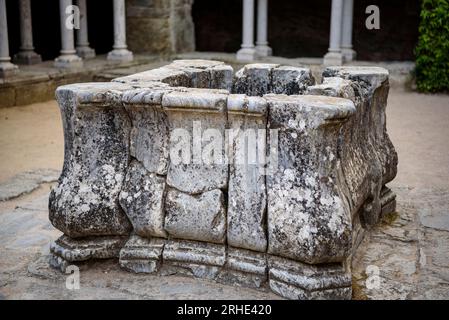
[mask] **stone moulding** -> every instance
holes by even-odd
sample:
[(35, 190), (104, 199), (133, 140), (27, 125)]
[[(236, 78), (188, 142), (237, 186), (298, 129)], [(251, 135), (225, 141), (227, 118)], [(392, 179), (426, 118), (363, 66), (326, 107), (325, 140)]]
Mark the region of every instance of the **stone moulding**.
[[(382, 215), (395, 211), (395, 194), (385, 185), (396, 177), (397, 155), (387, 133), (385, 111), (388, 92), (388, 72), (380, 67), (329, 67), (323, 73), (323, 82), (316, 85), (309, 69), (268, 64), (254, 64), (246, 66), (234, 74), (233, 69), (222, 62), (202, 60), (178, 60), (164, 67), (116, 79), (109, 83), (89, 83), (60, 86), (56, 93), (63, 120), (65, 144), (64, 166), (58, 182), (51, 192), (49, 202), (49, 217), (53, 225), (65, 234), (51, 246), (50, 265), (64, 270), (69, 264), (89, 259), (116, 258), (124, 269), (133, 272), (165, 275), (180, 274), (210, 279), (220, 282), (269, 290), (289, 299), (351, 299), (351, 259), (366, 230), (378, 223)], [(179, 141), (185, 138), (191, 148), (179, 161)]]

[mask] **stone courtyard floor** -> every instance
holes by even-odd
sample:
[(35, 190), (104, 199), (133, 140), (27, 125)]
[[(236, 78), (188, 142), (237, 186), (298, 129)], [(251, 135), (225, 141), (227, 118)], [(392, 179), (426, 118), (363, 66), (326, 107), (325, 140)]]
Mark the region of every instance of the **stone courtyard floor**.
[[(80, 266), (80, 290), (68, 290), (65, 285), (66, 276), (48, 267), (47, 258), (49, 243), (61, 234), (49, 224), (47, 207), (49, 189), (58, 176), (63, 160), (63, 138), (59, 112), (55, 100), (31, 105), (0, 109), (0, 299), (253, 299), (277, 299), (272, 293), (222, 285), (203, 280), (175, 276), (165, 277), (132, 274), (121, 270), (116, 261), (89, 262)], [(390, 92), (387, 122), (389, 133), (399, 155), (399, 176), (389, 185), (397, 194), (397, 213), (388, 217), (366, 237), (354, 258), (353, 285), (354, 299), (449, 299), (449, 95), (426, 95), (396, 90)], [(373, 268), (378, 271), (379, 281), (373, 278)]]

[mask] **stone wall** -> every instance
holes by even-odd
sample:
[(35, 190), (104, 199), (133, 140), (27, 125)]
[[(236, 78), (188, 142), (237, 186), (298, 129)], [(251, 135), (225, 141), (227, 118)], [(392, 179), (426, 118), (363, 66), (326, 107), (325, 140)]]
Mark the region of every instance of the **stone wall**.
[(378, 223), (382, 215), (395, 210), (395, 195), (385, 186), (396, 176), (397, 156), (386, 131), (385, 112), (388, 90), (388, 72), (383, 68), (350, 67), (330, 67), (323, 72), (323, 83), (316, 85), (309, 69), (267, 64), (250, 64), (233, 74), (233, 69), (221, 62), (202, 60), (179, 60), (161, 68), (116, 79), (109, 83), (74, 84), (58, 88), (56, 95), (61, 108), (65, 139), (64, 168), (57, 184), (50, 194), (49, 212), (51, 223), (65, 234), (51, 245), (51, 265), (63, 270), (71, 263), (89, 259), (118, 257), (121, 266), (128, 271), (165, 275), (184, 274), (222, 282), (272, 290), (284, 297), (294, 299), (349, 299), (351, 295), (351, 259), (366, 229)]
[(127, 28), (128, 46), (130, 50), (137, 53), (142, 52), (147, 52), (165, 54), (193, 51), (195, 50), (195, 41), (194, 28), (191, 13), (191, 7), (194, 0), (130, 0), (126, 2), (127, 6)]

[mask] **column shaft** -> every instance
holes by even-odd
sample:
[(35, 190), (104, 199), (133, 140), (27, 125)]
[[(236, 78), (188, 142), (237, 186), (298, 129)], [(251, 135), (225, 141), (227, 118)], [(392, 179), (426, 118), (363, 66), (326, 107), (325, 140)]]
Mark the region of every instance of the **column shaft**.
[(241, 49), (237, 53), (237, 60), (244, 61), (251, 61), (255, 59), (256, 55), (256, 51), (254, 45), (254, 0), (243, 0), (243, 13), (242, 36), (242, 42)]
[(10, 62), (11, 59), (9, 55), (9, 44), (7, 23), (6, 2), (5, 0), (0, 0), (0, 76), (5, 77), (13, 74), (19, 69), (15, 65)]
[(257, 9), (257, 36), (256, 49), (258, 56), (272, 56), (272, 49), (268, 45), (267, 35), (268, 31), (268, 0), (258, 0)]
[(126, 15), (125, 0), (113, 0), (113, 5), (114, 37), (114, 41), (113, 50), (108, 55), (108, 60), (129, 61), (133, 60), (133, 55), (131, 51), (127, 50), (126, 37)]
[(356, 52), (352, 48), (352, 43), (353, 21), (353, 0), (344, 0), (343, 9), (343, 17), (341, 46), (343, 57), (345, 61), (350, 61), (354, 60), (356, 56)]
[(95, 51), (89, 46), (88, 37), (87, 9), (86, 4), (86, 0), (77, 0), (77, 4), (80, 12), (80, 28), (76, 30), (77, 42), (76, 51), (79, 56), (85, 59), (87, 58), (91, 58), (95, 57)]
[(59, 0), (60, 8), (60, 18), (61, 40), (61, 46), (62, 46), (59, 57), (55, 59), (55, 66), (59, 68), (74, 68), (82, 66), (82, 59), (76, 55), (74, 44), (74, 38), (73, 25), (70, 24), (68, 20), (69, 16), (74, 13), (69, 9), (72, 5), (72, 0)]
[(323, 63), (326, 65), (342, 65), (343, 61), (341, 50), (341, 38), (342, 22), (343, 4), (343, 0), (332, 0), (331, 19), (329, 47), (329, 52), (325, 55)]
[(20, 50), (14, 57), (14, 61), (18, 63), (27, 64), (33, 64), (41, 62), (41, 56), (34, 52), (33, 40), (32, 27), (32, 20), (31, 7), (30, 0), (19, 0), (20, 22), (21, 43)]

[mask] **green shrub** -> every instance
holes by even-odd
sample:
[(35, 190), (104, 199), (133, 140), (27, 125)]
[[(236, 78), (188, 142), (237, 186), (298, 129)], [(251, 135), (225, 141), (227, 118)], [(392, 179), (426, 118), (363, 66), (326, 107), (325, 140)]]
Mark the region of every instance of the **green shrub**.
[(449, 0), (422, 0), (421, 14), (421, 20), (419, 28), (419, 39), (418, 44), (415, 50), (416, 58), (416, 77), (417, 87), (419, 91), (428, 92), (434, 92), (449, 91)]

